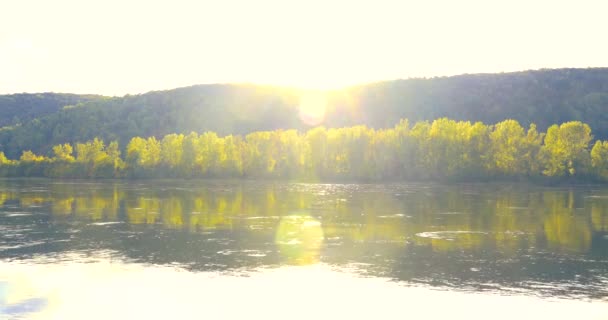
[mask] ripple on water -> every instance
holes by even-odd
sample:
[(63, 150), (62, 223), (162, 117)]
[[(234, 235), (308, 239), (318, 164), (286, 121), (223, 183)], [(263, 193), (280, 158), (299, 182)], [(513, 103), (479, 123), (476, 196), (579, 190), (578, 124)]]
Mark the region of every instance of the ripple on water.
[(603, 199), (608, 199), (608, 195), (590, 195), (588, 196), (583, 197), (586, 198), (590, 198), (594, 199), (592, 198)]
[(98, 226), (103, 226), (110, 225), (121, 224), (125, 222), (117, 221), (112, 221), (110, 222), (100, 222), (90, 223), (87, 225)]
[(451, 211), (449, 212), (443, 212), (435, 213), (438, 215), (466, 215), (471, 213), (465, 212)]
[(376, 216), (379, 218), (387, 219), (394, 218), (400, 218), (407, 217), (405, 218), (410, 218), (413, 216), (407, 216), (403, 214), (397, 213), (399, 214), (382, 215)]
[(5, 251), (9, 250), (26, 248), (40, 245), (47, 244), (47, 242), (45, 241), (35, 241), (37, 242), (32, 242), (14, 245), (11, 246), (9, 245), (0, 246), (0, 251)]
[(488, 234), (487, 232), (475, 231), (430, 231), (426, 232), (417, 233), (416, 236), (424, 238), (436, 239), (449, 240), (455, 240), (461, 235), (471, 234), (478, 235), (484, 235)]

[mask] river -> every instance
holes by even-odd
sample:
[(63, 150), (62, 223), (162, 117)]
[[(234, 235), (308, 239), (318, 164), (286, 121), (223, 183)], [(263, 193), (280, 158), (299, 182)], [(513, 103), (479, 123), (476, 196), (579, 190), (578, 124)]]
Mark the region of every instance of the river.
[(251, 318), (290, 319), (546, 319), (608, 319), (608, 188), (599, 186), (543, 187), (525, 184), (310, 184), (285, 182), (164, 180), (138, 181), (75, 181), (24, 179), (0, 179), (0, 313), (11, 319), (239, 319)]

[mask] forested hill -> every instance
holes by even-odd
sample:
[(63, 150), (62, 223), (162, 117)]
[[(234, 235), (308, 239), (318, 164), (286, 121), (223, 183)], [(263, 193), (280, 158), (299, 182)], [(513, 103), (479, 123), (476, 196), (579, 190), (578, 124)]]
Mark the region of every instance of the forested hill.
[[(118, 140), (122, 147), (134, 136), (152, 136), (161, 137), (167, 134), (212, 131), (221, 135), (244, 134), (255, 131), (296, 128), (305, 129), (298, 112), (301, 93), (294, 89), (254, 85), (203, 85), (110, 98), (45, 94), (24, 96), (23, 103), (18, 102), (17, 95), (0, 96), (1, 125), (8, 126), (0, 130), (0, 149), (10, 157), (17, 158), (24, 149), (48, 155), (52, 146), (61, 143), (83, 141), (99, 137), (107, 141)], [(530, 71), (511, 73), (466, 75), (425, 79), (396, 80), (363, 85), (330, 92), (328, 96), (328, 108), (323, 125), (327, 127), (338, 127), (362, 124), (375, 128), (392, 127), (404, 117), (411, 121), (430, 120), (446, 117), (458, 120), (482, 121), (486, 123), (497, 123), (506, 119), (515, 119), (525, 126), (535, 122), (540, 130), (545, 130), (549, 125), (574, 120), (580, 120), (590, 125), (596, 138), (606, 139), (608, 135), (608, 68), (564, 69)], [(62, 108), (64, 104), (75, 106), (70, 108)]]
[[(395, 119), (406, 118), (416, 121), (423, 120), (431, 120), (444, 117), (460, 120), (481, 121), (487, 123), (496, 123), (506, 119), (514, 119), (526, 126), (533, 122), (543, 130), (552, 124), (574, 120), (578, 120), (589, 123), (597, 137), (608, 138), (608, 68), (592, 68), (588, 69), (558, 69), (492, 74), (478, 74), (426, 79), (396, 80), (361, 86), (348, 90), (354, 105), (351, 109), (358, 110), (367, 125), (375, 127), (394, 126)], [(339, 117), (344, 112), (333, 112), (332, 117)], [(351, 125), (352, 119), (345, 119)]]
[(22, 94), (0, 95), (0, 127), (22, 124), (32, 120), (36, 118), (40, 118), (59, 111), (66, 106), (74, 106), (86, 102), (102, 100), (104, 97), (97, 95), (80, 95), (72, 94), (50, 93), (31, 94), (23, 93)]
[(0, 130), (0, 141), (1, 149), (8, 157), (18, 157), (22, 150), (30, 150), (43, 154), (48, 153), (53, 145), (68, 142), (84, 141), (98, 137), (108, 141), (118, 140), (123, 147), (133, 136), (161, 136), (171, 133), (180, 133), (214, 131), (220, 134), (243, 134), (255, 131), (288, 128), (296, 128), (300, 125), (297, 109), (299, 95), (296, 90), (254, 85), (199, 85), (165, 91), (156, 91), (138, 95), (129, 95), (122, 97), (113, 97), (85, 103), (44, 116), (19, 126)]

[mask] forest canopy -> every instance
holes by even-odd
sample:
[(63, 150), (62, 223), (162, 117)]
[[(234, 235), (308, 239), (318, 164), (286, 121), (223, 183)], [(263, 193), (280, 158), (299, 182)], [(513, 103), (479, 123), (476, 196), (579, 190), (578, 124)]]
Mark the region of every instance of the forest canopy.
[(0, 95), (0, 127), (11, 126), (16, 126), (27, 123), (35, 119), (40, 118), (58, 112), (64, 108), (81, 104), (93, 101), (99, 101), (105, 97), (94, 95), (85, 95), (67, 94), (49, 93), (31, 94), (21, 93), (23, 94)]
[(525, 129), (517, 120), (506, 120), (493, 125), (441, 118), (431, 122), (422, 121), (412, 124), (404, 119), (391, 129), (375, 129), (362, 126), (335, 128), (316, 127), (306, 131), (288, 130), (260, 131), (244, 135), (231, 135), (221, 136), (214, 132), (164, 135), (160, 140), (154, 137), (133, 137), (122, 153), (117, 140), (107, 143), (98, 138), (72, 145), (68, 143), (53, 146), (51, 155), (39, 155), (29, 150), (23, 151), (19, 159), (11, 160), (0, 152), (0, 175), (82, 178), (263, 178), (305, 181), (372, 181), (445, 180), (466, 181), (490, 179), (556, 179), (604, 181), (608, 180), (608, 141), (593, 141), (591, 130), (587, 124), (577, 121), (551, 125), (546, 132), (539, 132), (533, 123)]

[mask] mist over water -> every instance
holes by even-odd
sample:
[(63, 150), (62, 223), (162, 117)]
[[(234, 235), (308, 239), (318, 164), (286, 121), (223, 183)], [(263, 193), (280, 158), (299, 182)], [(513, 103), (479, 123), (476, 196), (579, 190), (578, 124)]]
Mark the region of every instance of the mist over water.
[(0, 313), (12, 318), (70, 319), (147, 318), (153, 319), (224, 318), (401, 318), (414, 317), (464, 319), (548, 318), (565, 320), (576, 316), (597, 319), (608, 314), (608, 189), (597, 187), (545, 188), (523, 184), (440, 185), (436, 184), (313, 184), (224, 181), (144, 181), (96, 182), (16, 179), (0, 181)]

